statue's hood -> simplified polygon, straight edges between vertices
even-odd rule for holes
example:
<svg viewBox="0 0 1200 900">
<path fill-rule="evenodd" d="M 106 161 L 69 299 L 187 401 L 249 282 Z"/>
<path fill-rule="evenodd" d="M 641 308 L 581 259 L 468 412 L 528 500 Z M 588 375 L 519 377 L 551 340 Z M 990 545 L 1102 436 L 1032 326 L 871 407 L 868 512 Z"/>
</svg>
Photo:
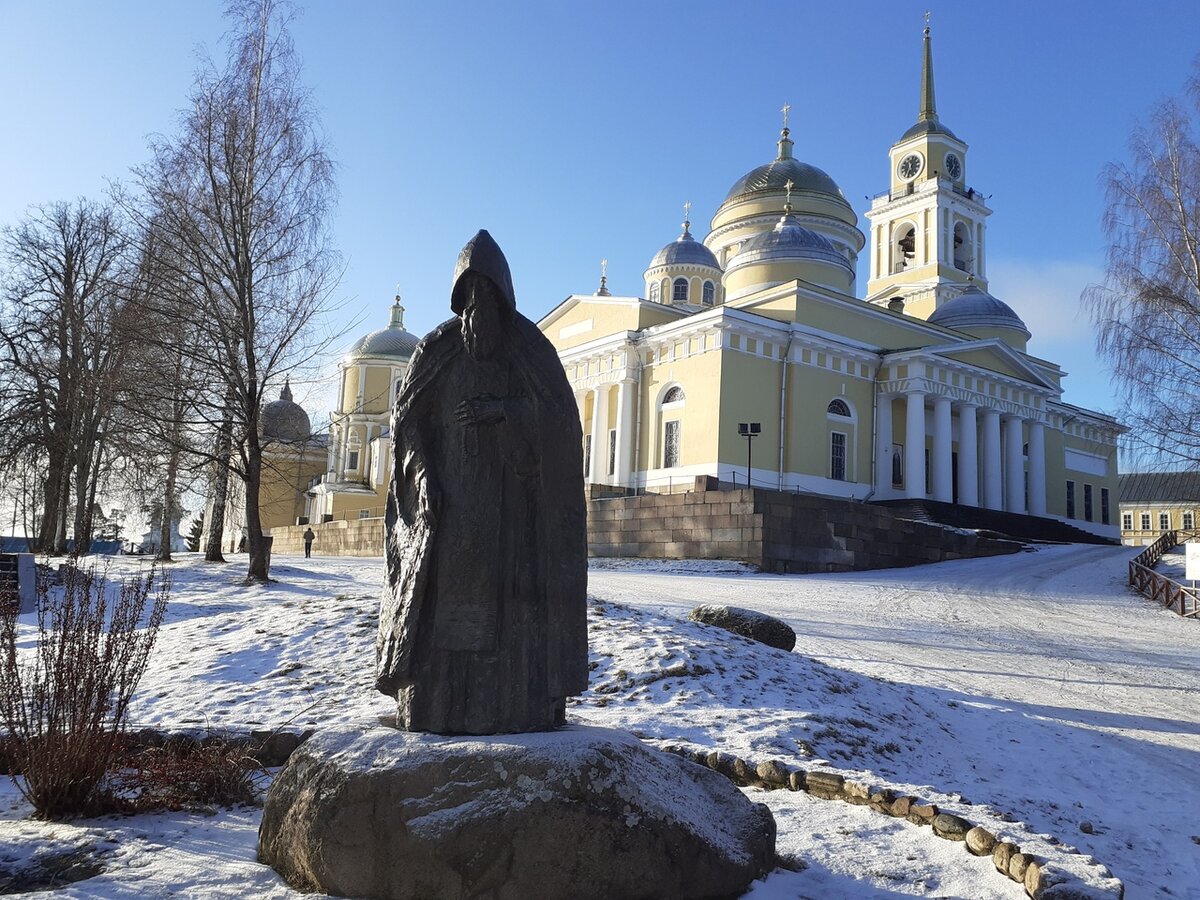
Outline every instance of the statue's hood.
<svg viewBox="0 0 1200 900">
<path fill-rule="evenodd" d="M 473 273 L 487 278 L 494 284 L 508 312 L 516 311 L 515 297 L 508 263 L 503 253 L 488 231 L 481 229 L 464 247 L 460 253 L 455 268 L 451 301 L 452 312 L 461 314 L 467 303 L 467 294 L 463 284 L 464 275 Z"/>
</svg>

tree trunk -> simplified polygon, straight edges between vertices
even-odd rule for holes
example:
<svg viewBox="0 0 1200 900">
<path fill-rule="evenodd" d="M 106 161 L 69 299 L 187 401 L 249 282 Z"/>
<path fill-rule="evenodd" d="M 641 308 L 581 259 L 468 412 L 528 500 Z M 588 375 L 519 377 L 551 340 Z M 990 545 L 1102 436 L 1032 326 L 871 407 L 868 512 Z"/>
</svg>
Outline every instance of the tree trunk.
<svg viewBox="0 0 1200 900">
<path fill-rule="evenodd" d="M 162 507 L 163 511 L 160 532 L 160 547 L 156 558 L 160 561 L 168 562 L 172 560 L 171 552 L 172 524 L 176 505 L 175 494 L 180 453 L 177 440 L 172 442 L 169 452 L 165 487 L 162 500 Z"/>
<path fill-rule="evenodd" d="M 218 437 L 216 468 L 213 479 L 213 500 L 210 517 L 208 538 L 205 549 L 205 560 L 211 562 L 225 562 L 222 552 L 222 538 L 224 529 L 232 449 L 231 444 L 232 421 L 230 415 L 226 412 Z"/>
<path fill-rule="evenodd" d="M 60 477 L 58 502 L 57 507 L 57 520 L 51 554 L 57 556 L 66 555 L 67 549 L 68 516 L 70 503 L 71 487 L 71 468 L 69 464 L 65 464 Z M 81 551 L 77 544 L 76 549 L 77 554 Z M 89 548 L 85 548 L 82 552 L 86 553 Z"/>
<path fill-rule="evenodd" d="M 245 480 L 245 509 L 249 558 L 248 580 L 256 582 L 269 582 L 267 552 L 267 542 L 262 533 L 259 505 L 262 463 L 261 450 L 255 436 L 252 436 L 247 447 L 247 468 Z"/>
<path fill-rule="evenodd" d="M 57 531 L 59 498 L 62 479 L 61 462 L 51 454 L 48 464 L 47 475 L 45 481 L 43 511 L 36 540 L 37 549 L 48 553 L 53 549 L 55 536 Z"/>
</svg>

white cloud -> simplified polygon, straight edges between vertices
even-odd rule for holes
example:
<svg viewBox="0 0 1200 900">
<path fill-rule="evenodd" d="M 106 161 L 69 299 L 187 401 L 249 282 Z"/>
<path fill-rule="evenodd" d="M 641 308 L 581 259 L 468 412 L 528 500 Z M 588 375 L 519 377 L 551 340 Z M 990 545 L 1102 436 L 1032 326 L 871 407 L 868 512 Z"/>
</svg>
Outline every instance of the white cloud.
<svg viewBox="0 0 1200 900">
<path fill-rule="evenodd" d="M 1032 262 L 1020 260 L 991 260 L 989 266 L 989 292 L 1012 307 L 1027 325 L 1033 336 L 1033 343 L 1048 344 L 1082 341 L 1091 346 L 1094 340 L 1094 330 L 1088 311 L 1082 306 L 1080 296 L 1087 286 L 1102 282 L 1104 273 L 1099 266 L 1069 261 Z"/>
</svg>

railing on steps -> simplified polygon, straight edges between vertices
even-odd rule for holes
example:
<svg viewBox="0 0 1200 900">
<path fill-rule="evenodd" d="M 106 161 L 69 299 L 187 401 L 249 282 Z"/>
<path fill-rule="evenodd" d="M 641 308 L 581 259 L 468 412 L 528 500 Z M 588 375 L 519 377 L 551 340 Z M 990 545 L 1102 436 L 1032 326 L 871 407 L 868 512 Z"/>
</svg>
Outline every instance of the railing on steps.
<svg viewBox="0 0 1200 900">
<path fill-rule="evenodd" d="M 1200 538 L 1200 531 L 1194 530 L 1188 532 L 1173 530 L 1164 533 L 1129 562 L 1129 584 L 1146 597 L 1183 616 L 1200 619 L 1200 592 L 1170 579 L 1154 570 L 1153 566 L 1157 564 L 1166 552 L 1187 541 Z"/>
</svg>

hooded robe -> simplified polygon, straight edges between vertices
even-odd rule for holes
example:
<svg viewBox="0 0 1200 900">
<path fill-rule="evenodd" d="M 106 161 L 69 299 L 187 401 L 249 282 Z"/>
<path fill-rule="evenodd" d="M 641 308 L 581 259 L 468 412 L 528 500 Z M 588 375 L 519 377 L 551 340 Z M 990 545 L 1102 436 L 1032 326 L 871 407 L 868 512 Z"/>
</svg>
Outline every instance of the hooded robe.
<svg viewBox="0 0 1200 900">
<path fill-rule="evenodd" d="M 465 277 L 479 274 L 490 281 L 501 304 L 503 334 L 491 359 L 477 360 L 466 351 L 460 317 L 442 324 L 418 344 L 397 399 L 392 422 L 394 464 L 385 520 L 387 575 L 377 639 L 377 689 L 398 699 L 398 726 L 413 731 L 477 734 L 548 730 L 563 721 L 565 698 L 587 689 L 586 593 L 586 516 L 581 455 L 582 433 L 574 396 L 553 346 L 534 324 L 517 312 L 507 261 L 487 231 L 480 231 L 459 256 L 450 306 L 460 315 L 468 302 Z M 497 423 L 462 423 L 454 413 L 462 400 L 498 400 L 503 414 Z"/>
</svg>

